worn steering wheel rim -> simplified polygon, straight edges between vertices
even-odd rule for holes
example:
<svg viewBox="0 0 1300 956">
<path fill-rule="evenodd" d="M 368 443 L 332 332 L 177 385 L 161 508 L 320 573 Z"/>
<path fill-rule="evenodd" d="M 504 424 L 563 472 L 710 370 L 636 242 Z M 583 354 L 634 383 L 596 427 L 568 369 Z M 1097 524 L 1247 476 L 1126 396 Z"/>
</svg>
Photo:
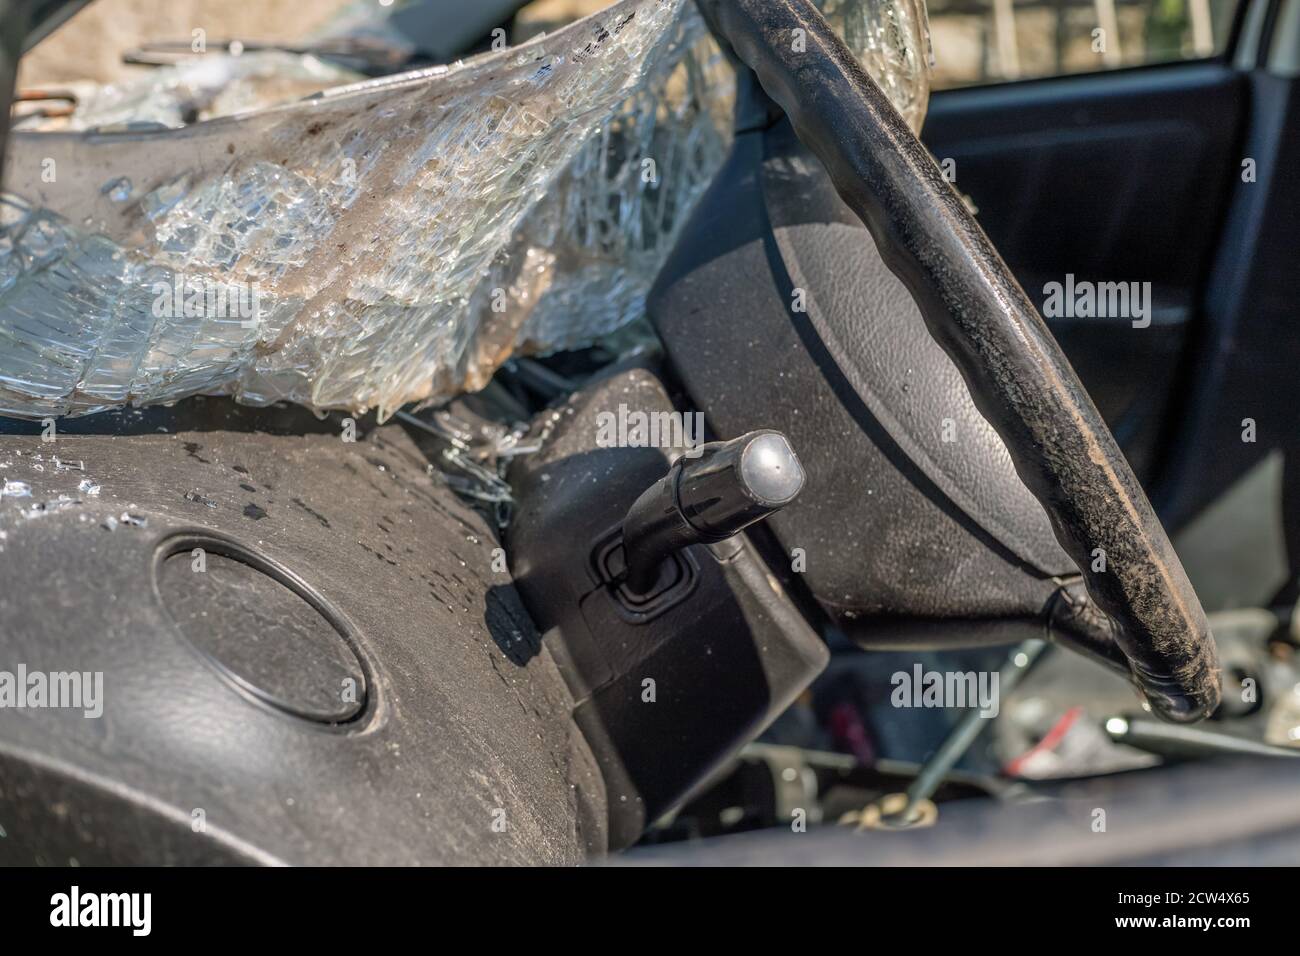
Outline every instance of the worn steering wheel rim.
<svg viewBox="0 0 1300 956">
<path fill-rule="evenodd" d="M 1045 509 L 1058 542 L 1080 571 L 1086 592 L 1068 588 L 1052 621 L 1062 641 L 1099 659 L 1122 662 L 1156 714 L 1177 723 L 1202 719 L 1217 707 L 1221 691 L 1217 654 L 1205 615 L 1163 528 L 1111 434 L 1047 326 L 964 203 L 890 102 L 810 0 L 697 0 L 714 33 L 736 58 L 755 72 L 764 91 L 788 115 L 800 139 L 824 163 L 840 196 L 866 225 L 888 267 L 903 282 L 919 308 L 931 335 L 958 367 L 976 406 L 1005 443 L 1019 478 Z M 1093 570 L 1098 549 L 1105 555 L 1104 570 Z"/>
</svg>

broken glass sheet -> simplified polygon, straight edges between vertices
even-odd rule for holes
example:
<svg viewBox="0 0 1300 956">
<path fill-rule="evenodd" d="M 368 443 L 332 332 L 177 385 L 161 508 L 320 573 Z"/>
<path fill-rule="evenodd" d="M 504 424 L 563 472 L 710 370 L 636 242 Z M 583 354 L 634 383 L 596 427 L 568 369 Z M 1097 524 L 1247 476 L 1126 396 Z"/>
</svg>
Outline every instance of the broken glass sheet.
<svg viewBox="0 0 1300 956">
<path fill-rule="evenodd" d="M 6 193 L 0 201 L 0 414 L 42 417 L 221 393 L 255 405 L 287 399 L 318 409 L 377 410 L 383 419 L 407 403 L 438 399 L 481 386 L 511 354 L 539 353 L 588 343 L 641 315 L 646 292 L 691 207 L 717 170 L 727 149 L 734 81 L 690 0 L 622 0 L 596 14 L 518 47 L 456 64 L 340 87 L 300 102 L 169 130 L 15 133 L 11 138 Z M 928 95 L 928 33 L 922 0 L 825 0 L 827 12 L 916 129 Z"/>
<path fill-rule="evenodd" d="M 179 127 L 198 120 L 208 119 L 293 101 L 328 88 L 358 81 L 361 75 L 313 56 L 274 50 L 259 50 L 236 55 L 223 54 L 188 57 L 175 64 L 159 67 L 125 81 L 101 86 L 79 100 L 66 128 L 80 130 L 134 123 Z"/>
</svg>

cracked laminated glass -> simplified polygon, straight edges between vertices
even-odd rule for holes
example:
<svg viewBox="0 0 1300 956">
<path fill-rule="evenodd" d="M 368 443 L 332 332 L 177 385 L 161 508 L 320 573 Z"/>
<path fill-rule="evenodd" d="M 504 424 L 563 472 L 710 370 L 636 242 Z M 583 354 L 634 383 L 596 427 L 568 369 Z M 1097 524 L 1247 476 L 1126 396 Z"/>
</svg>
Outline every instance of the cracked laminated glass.
<svg viewBox="0 0 1300 956">
<path fill-rule="evenodd" d="M 288 400 L 319 409 L 376 410 L 385 419 L 402 406 L 479 388 L 509 356 L 588 345 L 642 315 L 646 293 L 685 218 L 718 169 L 728 147 L 734 77 L 689 0 L 622 0 L 553 34 L 453 65 L 337 87 L 289 104 L 264 107 L 249 79 L 262 79 L 279 61 L 284 84 L 331 81 L 327 69 L 281 54 L 259 63 L 167 67 L 141 87 L 101 92 L 63 132 L 16 132 L 11 138 L 0 210 L 0 414 L 34 417 L 81 414 L 119 405 L 174 401 L 193 394 L 229 394 L 252 405 Z M 923 0 L 823 0 L 825 12 L 915 130 L 921 125 L 928 94 L 929 48 Z M 179 89 L 190 95 L 202 89 L 202 121 L 180 127 Z M 201 71 L 208 84 L 178 81 L 177 71 Z"/>
</svg>

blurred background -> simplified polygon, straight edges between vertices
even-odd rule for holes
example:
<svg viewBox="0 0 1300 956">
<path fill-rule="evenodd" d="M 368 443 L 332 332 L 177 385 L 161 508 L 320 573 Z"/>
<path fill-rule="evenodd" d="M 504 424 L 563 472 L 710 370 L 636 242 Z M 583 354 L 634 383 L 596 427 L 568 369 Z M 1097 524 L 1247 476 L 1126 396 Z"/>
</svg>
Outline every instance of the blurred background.
<svg viewBox="0 0 1300 956">
<path fill-rule="evenodd" d="M 1090 72 L 1103 69 L 1208 57 L 1222 50 L 1230 30 L 1234 4 L 1228 0 L 933 0 L 929 5 L 935 55 L 934 87 L 940 89 L 977 84 Z M 1103 46 L 1093 31 L 1106 30 L 1107 39 Z"/>
<path fill-rule="evenodd" d="M 938 89 L 1208 57 L 1223 49 L 1231 28 L 1235 0 L 930 0 L 929 9 L 935 58 L 933 88 Z M 78 80 L 111 81 L 132 70 L 121 63 L 121 52 L 153 41 L 188 37 L 195 24 L 202 24 L 210 37 L 239 37 L 290 43 L 327 26 L 334 18 L 381 6 L 401 6 L 369 0 L 264 0 L 252 5 L 223 0 L 174 0 L 163 5 L 152 0 L 97 0 L 23 60 L 19 85 L 31 87 Z M 510 23 L 513 43 L 545 30 L 551 30 L 609 4 L 609 0 L 535 0 Z M 1104 49 L 1094 51 L 1096 29 L 1107 31 Z"/>
</svg>

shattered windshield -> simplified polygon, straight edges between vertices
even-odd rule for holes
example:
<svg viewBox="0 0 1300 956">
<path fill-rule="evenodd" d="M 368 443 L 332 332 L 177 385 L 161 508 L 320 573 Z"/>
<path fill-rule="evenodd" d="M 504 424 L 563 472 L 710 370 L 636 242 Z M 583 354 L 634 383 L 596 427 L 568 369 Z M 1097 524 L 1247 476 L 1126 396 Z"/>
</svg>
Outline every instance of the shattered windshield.
<svg viewBox="0 0 1300 956">
<path fill-rule="evenodd" d="M 549 35 L 448 66 L 368 80 L 303 53 L 215 52 L 159 69 L 148 81 L 100 90 L 78 106 L 61 131 L 19 129 L 10 138 L 0 210 L 0 414 L 40 418 L 219 393 L 259 405 L 287 399 L 320 410 L 378 411 L 382 420 L 404 406 L 479 388 L 509 356 L 585 346 L 642 317 L 645 294 L 689 212 L 723 161 L 729 143 L 734 77 L 690 0 L 624 0 Z M 825 12 L 915 130 L 923 119 L 928 93 L 928 35 L 923 0 L 825 0 Z M 326 90 L 298 100 L 305 88 Z"/>
</svg>

